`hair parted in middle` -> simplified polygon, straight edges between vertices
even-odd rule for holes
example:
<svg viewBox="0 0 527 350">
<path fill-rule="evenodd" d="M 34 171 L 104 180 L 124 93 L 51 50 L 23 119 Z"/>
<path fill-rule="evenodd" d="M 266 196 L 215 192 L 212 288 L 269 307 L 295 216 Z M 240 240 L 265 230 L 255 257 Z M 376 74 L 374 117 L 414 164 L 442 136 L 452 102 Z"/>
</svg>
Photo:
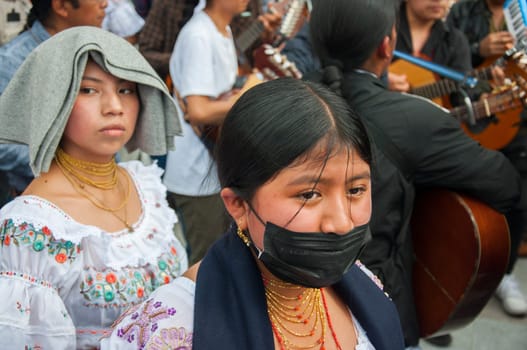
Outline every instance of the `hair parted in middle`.
<svg viewBox="0 0 527 350">
<path fill-rule="evenodd" d="M 232 188 L 240 196 L 246 200 L 250 200 L 258 188 L 271 179 L 280 171 L 296 162 L 304 161 L 313 156 L 320 156 L 321 168 L 331 155 L 343 147 L 355 151 L 366 163 L 371 164 L 371 152 L 369 140 L 365 128 L 357 115 L 342 98 L 321 84 L 289 78 L 282 78 L 257 85 L 242 95 L 229 112 L 223 124 L 216 150 L 219 178 L 222 187 Z M 322 150 L 322 155 L 314 149 Z"/>
</svg>

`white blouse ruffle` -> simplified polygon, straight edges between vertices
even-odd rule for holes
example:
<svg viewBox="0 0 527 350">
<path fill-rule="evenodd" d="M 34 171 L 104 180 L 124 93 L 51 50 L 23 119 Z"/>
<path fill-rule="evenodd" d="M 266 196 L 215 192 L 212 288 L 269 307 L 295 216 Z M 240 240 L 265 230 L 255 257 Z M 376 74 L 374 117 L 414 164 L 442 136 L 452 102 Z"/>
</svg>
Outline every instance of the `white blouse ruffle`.
<svg viewBox="0 0 527 350">
<path fill-rule="evenodd" d="M 0 342 L 2 349 L 33 349 L 39 346 L 43 349 L 68 349 L 97 347 L 100 337 L 107 332 L 114 320 L 130 306 L 144 301 L 154 289 L 175 279 L 188 267 L 186 252 L 173 233 L 173 226 L 177 221 L 177 217 L 166 201 L 166 189 L 160 179 L 162 170 L 155 165 L 145 166 L 137 160 L 120 164 L 131 176 L 139 194 L 142 205 L 142 216 L 133 226 L 134 232 L 123 231 L 111 233 L 103 231 L 97 227 L 78 223 L 55 205 L 38 196 L 19 196 L 0 210 L 0 302 Z"/>
</svg>

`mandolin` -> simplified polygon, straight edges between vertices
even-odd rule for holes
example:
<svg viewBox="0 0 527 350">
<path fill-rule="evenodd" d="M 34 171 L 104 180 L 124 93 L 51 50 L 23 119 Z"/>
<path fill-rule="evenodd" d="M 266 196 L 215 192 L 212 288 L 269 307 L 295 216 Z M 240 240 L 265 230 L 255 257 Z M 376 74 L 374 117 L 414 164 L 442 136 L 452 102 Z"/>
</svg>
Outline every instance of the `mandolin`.
<svg viewBox="0 0 527 350">
<path fill-rule="evenodd" d="M 462 327 L 474 320 L 492 296 L 507 268 L 510 250 L 510 241 L 507 221 L 503 215 L 474 198 L 446 190 L 434 189 L 418 192 L 416 199 L 411 223 L 412 227 L 415 260 L 413 270 L 413 281 L 414 299 L 418 315 L 421 337 L 430 337 L 445 334 Z"/>
<path fill-rule="evenodd" d="M 490 149 L 500 149 L 504 147 L 512 141 L 518 132 L 520 124 L 520 114 L 524 105 L 526 96 L 525 92 L 516 85 L 501 87 L 498 91 L 491 94 L 478 101 L 471 104 L 472 116 L 467 106 L 456 107 L 450 110 L 451 115 L 459 120 L 464 131 L 483 146 Z M 499 114 L 499 118 L 495 116 Z"/>
</svg>

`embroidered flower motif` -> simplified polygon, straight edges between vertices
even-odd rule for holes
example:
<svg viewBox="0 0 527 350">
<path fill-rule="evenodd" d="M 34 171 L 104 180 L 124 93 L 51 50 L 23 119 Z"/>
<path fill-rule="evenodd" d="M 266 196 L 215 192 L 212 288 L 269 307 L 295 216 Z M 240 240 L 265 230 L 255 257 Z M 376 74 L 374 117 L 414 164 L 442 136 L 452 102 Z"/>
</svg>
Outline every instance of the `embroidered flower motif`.
<svg viewBox="0 0 527 350">
<path fill-rule="evenodd" d="M 181 266 L 179 258 L 175 257 L 171 252 L 167 252 L 159 257 L 157 262 L 140 267 L 125 267 L 116 271 L 112 270 L 98 271 L 93 268 L 85 268 L 84 272 L 84 276 L 80 284 L 80 291 L 86 301 L 86 306 L 106 307 L 110 305 L 120 307 L 126 307 L 140 302 L 150 295 L 150 293 L 161 285 L 168 283 L 181 274 Z"/>
<path fill-rule="evenodd" d="M 24 348 L 24 350 L 42 350 L 42 347 L 39 345 L 25 345 Z"/>
<path fill-rule="evenodd" d="M 174 328 L 162 329 L 155 335 L 151 339 L 146 346 L 145 349 L 150 350 L 169 350 L 173 349 L 178 350 L 192 350 L 192 333 L 187 331 L 184 327 L 180 327 L 178 328 Z"/>
<path fill-rule="evenodd" d="M 21 306 L 23 305 L 18 301 L 16 303 L 16 307 L 19 312 L 22 313 L 28 314 L 30 313 L 30 309 L 29 307 L 25 308 Z"/>
<path fill-rule="evenodd" d="M 46 236 L 50 236 L 51 234 L 51 233 L 50 229 L 46 226 L 44 226 L 43 228 L 42 226 L 42 231 Z"/>
<path fill-rule="evenodd" d="M 384 288 L 382 281 L 379 279 L 377 275 L 376 275 L 370 270 L 359 260 L 358 259 L 355 263 L 362 271 L 364 273 L 376 284 L 379 289 L 383 290 Z"/>
<path fill-rule="evenodd" d="M 139 349 L 144 349 L 150 338 L 152 333 L 158 329 L 158 321 L 171 317 L 175 313 L 175 309 L 171 315 L 168 311 L 169 310 L 162 306 L 161 302 L 158 301 L 154 303 L 152 298 L 144 303 L 142 308 L 138 312 L 133 314 L 130 322 L 117 330 L 117 336 L 126 340 L 131 343 L 137 338 L 137 344 Z"/>
<path fill-rule="evenodd" d="M 23 223 L 16 225 L 12 219 L 5 219 L 0 228 L 0 245 L 7 246 L 13 244 L 17 246 L 30 246 L 36 252 L 41 252 L 47 249 L 48 254 L 54 257 L 55 262 L 62 264 L 69 260 L 71 262 L 75 260 L 80 250 L 80 246 L 74 244 L 70 241 L 58 240 L 53 239 L 52 231 L 46 226 L 39 228 L 30 223 Z"/>
<path fill-rule="evenodd" d="M 63 253 L 60 253 L 55 256 L 55 259 L 57 262 L 62 264 L 63 263 L 67 260 L 67 255 Z"/>
<path fill-rule="evenodd" d="M 115 275 L 116 274 L 110 273 L 109 272 L 106 276 L 106 281 L 111 284 L 115 283 L 117 279 Z"/>
</svg>

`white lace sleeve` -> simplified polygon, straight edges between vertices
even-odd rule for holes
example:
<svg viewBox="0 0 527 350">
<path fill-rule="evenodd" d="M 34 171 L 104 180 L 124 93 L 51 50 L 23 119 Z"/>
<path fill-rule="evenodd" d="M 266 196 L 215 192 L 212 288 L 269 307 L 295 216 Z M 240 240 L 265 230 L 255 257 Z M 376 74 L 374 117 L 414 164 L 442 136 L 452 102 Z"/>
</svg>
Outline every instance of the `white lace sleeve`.
<svg viewBox="0 0 527 350">
<path fill-rule="evenodd" d="M 75 327 L 58 292 L 60 286 L 56 283 L 71 266 L 77 253 L 77 247 L 74 243 L 54 239 L 52 230 L 46 226 L 27 221 L 17 220 L 1 214 L 0 220 L 0 340 L 3 349 L 74 349 L 76 345 L 75 332 Z"/>
</svg>

